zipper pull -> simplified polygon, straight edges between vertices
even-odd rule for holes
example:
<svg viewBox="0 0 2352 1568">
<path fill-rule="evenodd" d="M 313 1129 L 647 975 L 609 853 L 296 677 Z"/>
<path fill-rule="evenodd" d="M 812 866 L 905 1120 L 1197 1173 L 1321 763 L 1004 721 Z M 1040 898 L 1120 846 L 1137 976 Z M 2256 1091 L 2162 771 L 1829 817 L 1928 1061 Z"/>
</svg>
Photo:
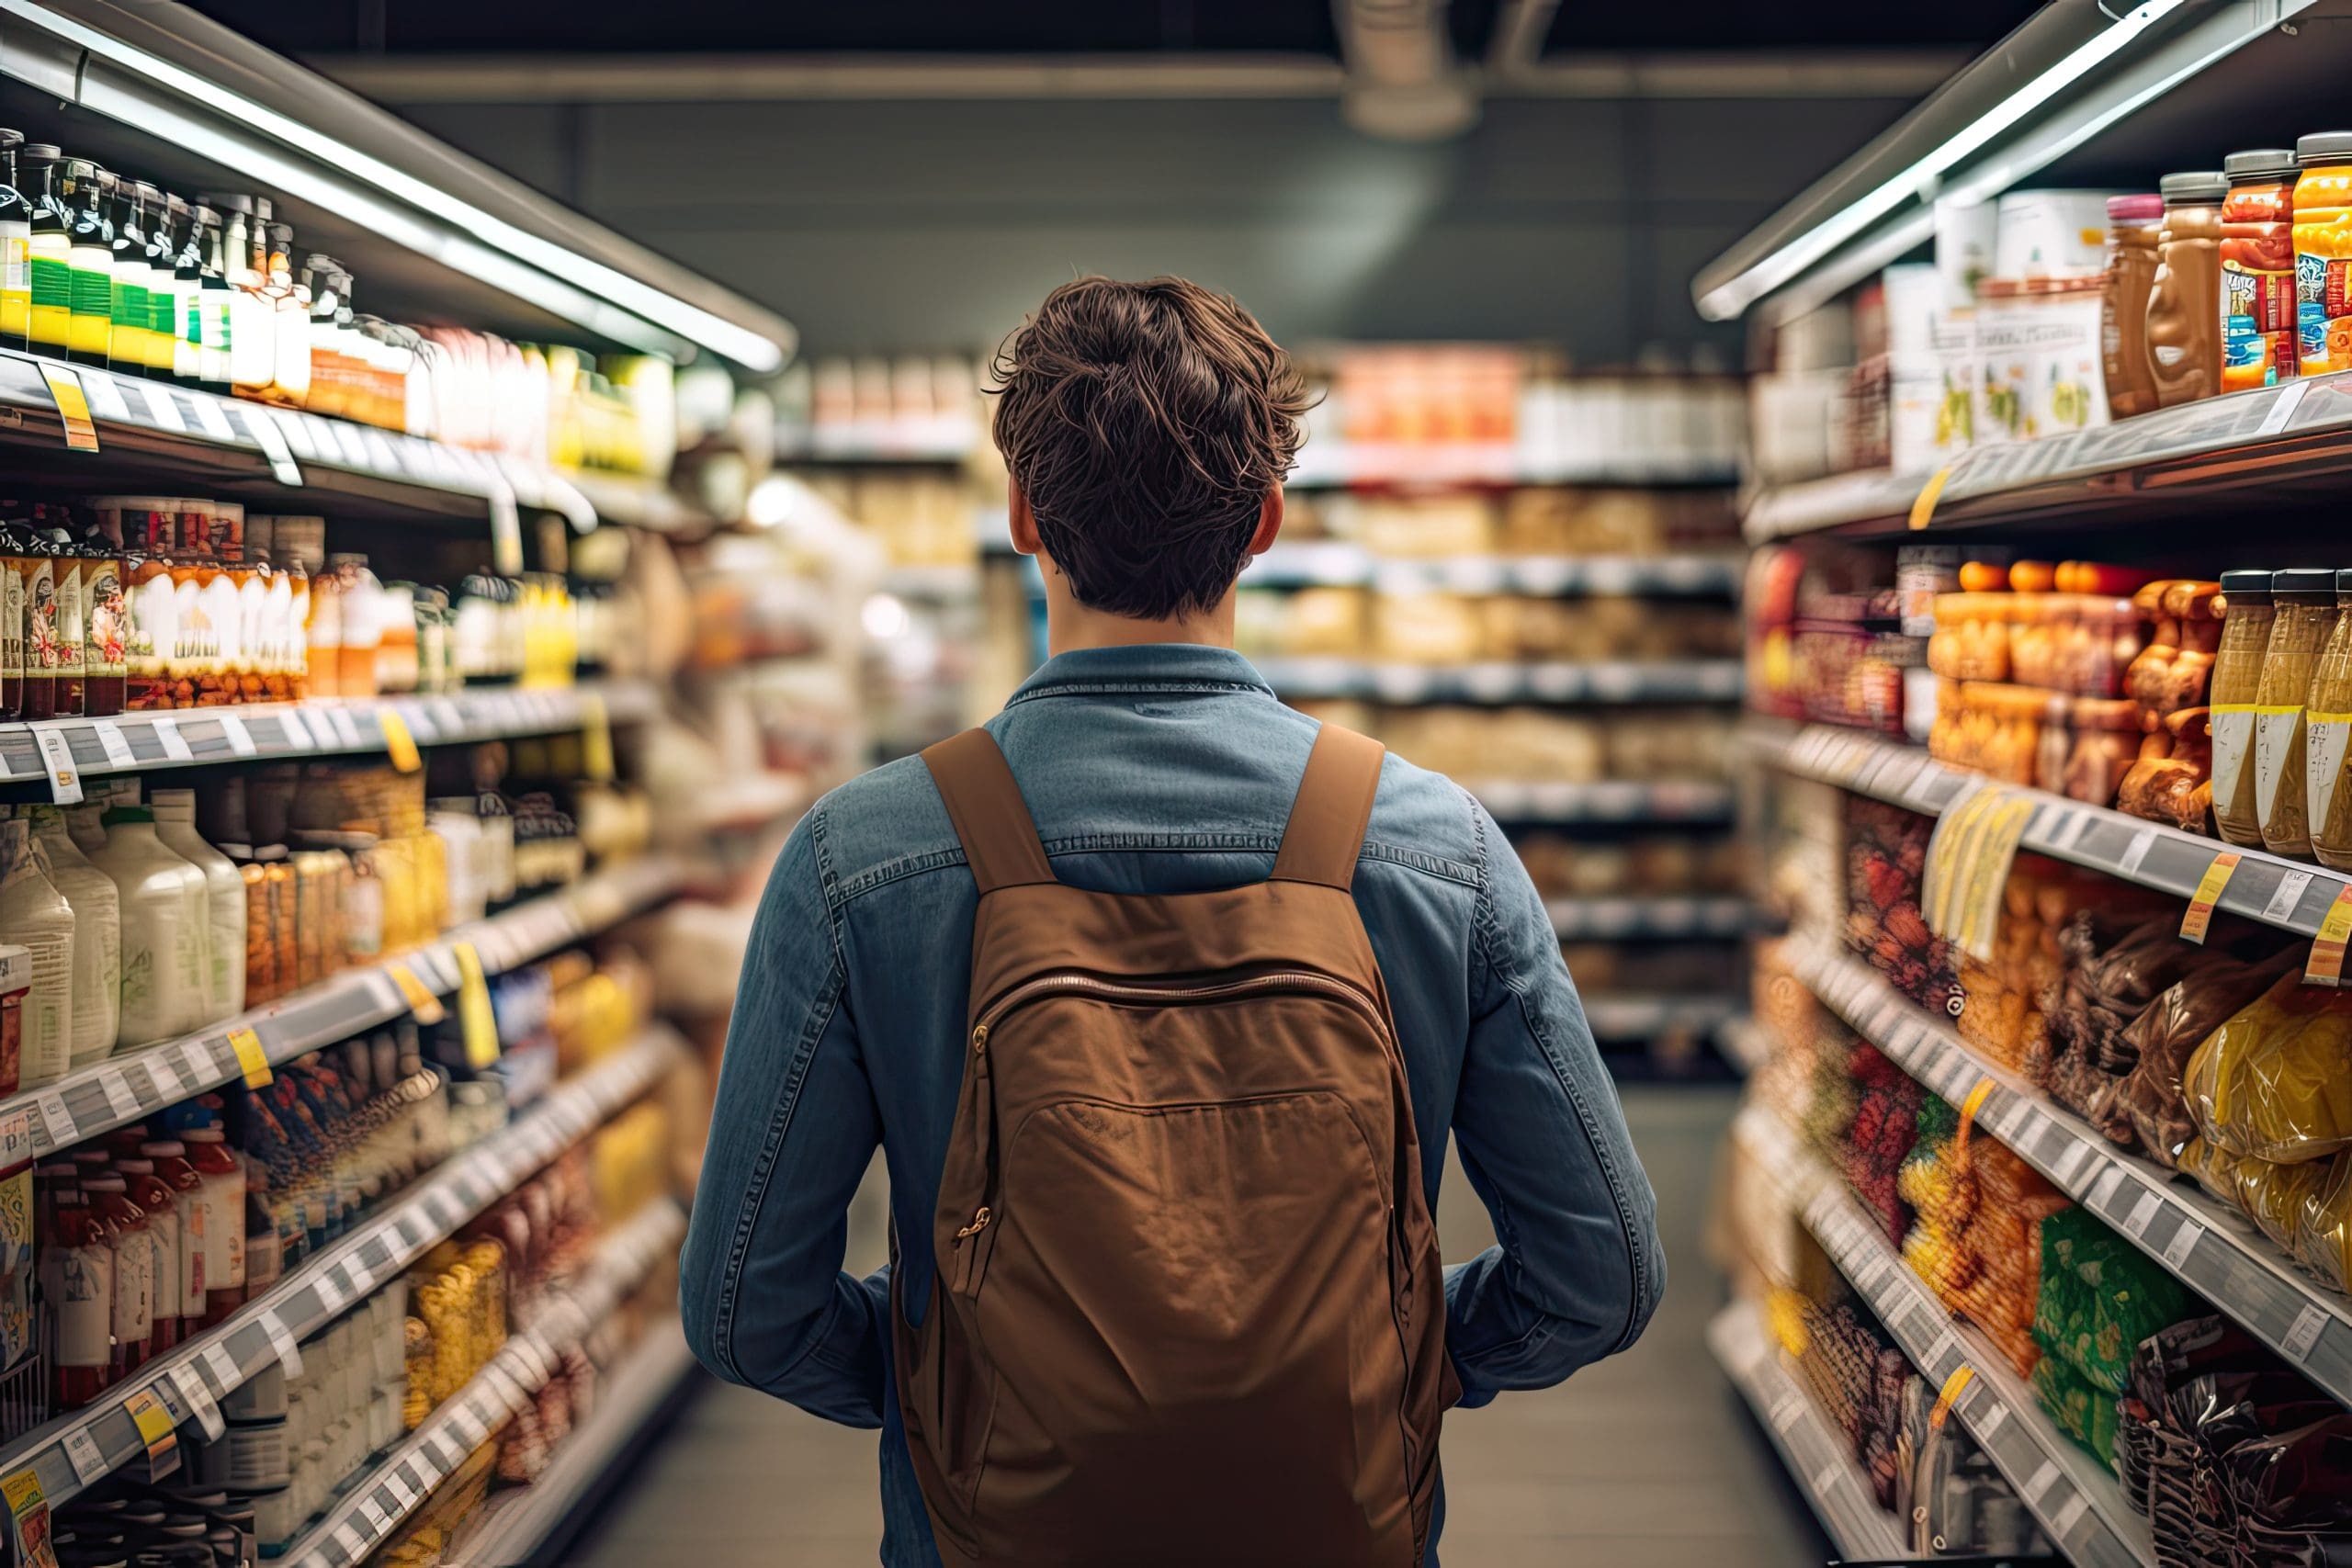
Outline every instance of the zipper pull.
<svg viewBox="0 0 2352 1568">
<path fill-rule="evenodd" d="M 976 1235 L 989 1225 L 992 1219 L 992 1211 L 988 1205 L 982 1205 L 978 1210 L 972 1222 L 956 1234 L 956 1240 L 959 1243 Z"/>
<path fill-rule="evenodd" d="M 956 1233 L 954 1245 L 956 1253 L 952 1288 L 958 1294 L 970 1295 L 973 1290 L 977 1258 L 981 1247 L 974 1239 L 989 1225 L 993 1217 L 991 1208 L 983 1204 L 977 1211 L 971 1223 Z M 967 1247 L 967 1241 L 973 1241 L 973 1245 Z"/>
</svg>

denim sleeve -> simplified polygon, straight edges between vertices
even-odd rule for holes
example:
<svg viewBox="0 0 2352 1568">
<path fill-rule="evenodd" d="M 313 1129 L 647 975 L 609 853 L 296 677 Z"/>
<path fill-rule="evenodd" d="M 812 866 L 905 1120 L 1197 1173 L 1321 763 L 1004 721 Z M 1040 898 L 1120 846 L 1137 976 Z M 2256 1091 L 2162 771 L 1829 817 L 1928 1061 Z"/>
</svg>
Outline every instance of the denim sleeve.
<svg viewBox="0 0 2352 1568">
<path fill-rule="evenodd" d="M 808 820 L 791 834 L 760 904 L 735 1001 L 702 1172 L 680 1261 L 681 1308 L 687 1337 L 699 1361 L 721 1378 L 777 1395 L 819 1416 L 864 1428 L 883 1424 L 887 1286 L 842 1273 L 848 1204 L 879 1141 L 879 1118 L 845 998 L 845 972 Z"/>
<path fill-rule="evenodd" d="M 1549 916 L 1515 852 L 1482 807 L 1471 804 L 1487 863 L 1472 941 L 1470 1032 L 1453 1122 L 1464 1168 L 1491 1216 L 1498 1245 L 1447 1273 L 1448 1344 L 1469 1405 L 1486 1404 L 1501 1390 L 1547 1387 L 1633 1343 L 1646 1324 L 1665 1287 L 1665 1261 L 1656 1228 L 1654 1198 L 1564 961 Z"/>
</svg>

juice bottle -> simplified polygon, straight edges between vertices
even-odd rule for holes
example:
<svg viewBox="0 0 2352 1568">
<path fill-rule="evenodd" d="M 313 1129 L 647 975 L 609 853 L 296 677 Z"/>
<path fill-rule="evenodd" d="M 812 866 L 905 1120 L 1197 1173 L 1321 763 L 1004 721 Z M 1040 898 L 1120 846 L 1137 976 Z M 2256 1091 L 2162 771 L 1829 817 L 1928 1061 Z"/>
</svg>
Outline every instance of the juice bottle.
<svg viewBox="0 0 2352 1568">
<path fill-rule="evenodd" d="M 175 1289 L 164 1295 L 178 1321 L 179 1338 L 194 1333 L 202 1321 L 207 1304 L 205 1265 L 207 1240 L 201 1176 L 186 1156 L 186 1145 L 175 1137 L 141 1142 L 139 1146 L 140 1156 L 152 1162 L 156 1177 L 172 1189 L 181 1243 Z"/>
<path fill-rule="evenodd" d="M 2276 610 L 2256 698 L 2256 806 L 2264 844 L 2273 853 L 2309 859 L 2313 855 L 2306 795 L 2307 702 L 2314 671 L 2338 615 L 2333 569 L 2298 569 L 2274 572 L 2271 590 Z"/>
<path fill-rule="evenodd" d="M 99 532 L 86 533 L 79 542 L 84 628 L 84 714 L 96 716 L 124 713 L 127 700 L 129 615 L 125 580 L 125 562 L 120 551 Z"/>
<path fill-rule="evenodd" d="M 108 366 L 115 374 L 143 378 L 151 355 L 148 342 L 152 311 L 147 259 L 149 244 L 145 208 L 139 182 L 119 179 L 112 189 L 108 211 L 115 230 L 111 240 Z"/>
<path fill-rule="evenodd" d="M 156 789 L 150 794 L 158 840 L 193 864 L 204 879 L 208 917 L 206 1008 L 209 1022 L 239 1013 L 246 1008 L 245 957 L 247 943 L 247 912 L 245 882 L 229 858 L 201 838 L 197 829 L 194 789 Z"/>
<path fill-rule="evenodd" d="M 2224 615 L 2221 639 L 2209 680 L 2213 763 L 2212 807 L 2220 836 L 2240 847 L 2261 848 L 2262 837 L 2255 802 L 2254 739 L 2256 701 L 2265 655 L 2277 612 L 2272 598 L 2272 573 L 2266 570 L 2235 570 L 2221 574 Z"/>
<path fill-rule="evenodd" d="M 2219 171 L 2168 174 L 2158 182 L 2164 206 L 2164 222 L 2147 313 L 2147 337 L 2159 406 L 2167 407 L 2213 395 L 2220 384 L 2220 298 L 2219 276 L 2220 205 L 2227 191 L 2226 178 Z"/>
<path fill-rule="evenodd" d="M 114 178 L 87 159 L 68 159 L 59 187 L 68 217 L 69 260 L 72 271 L 72 316 L 69 327 L 69 358 L 75 363 L 103 367 L 107 364 L 112 325 L 112 254 L 113 226 L 107 209 L 107 194 Z"/>
<path fill-rule="evenodd" d="M 158 711 L 175 706 L 171 668 L 177 646 L 175 599 L 170 560 L 170 537 L 167 531 L 160 539 L 153 536 L 136 544 L 126 559 L 125 709 L 131 712 Z"/>
<path fill-rule="evenodd" d="M 119 902 L 123 981 L 119 1029 L 121 1045 L 127 1049 L 188 1033 L 213 1021 L 208 1014 L 209 912 L 205 874 L 158 839 L 151 807 L 115 806 L 105 812 L 106 841 L 89 859 L 117 884 Z"/>
<path fill-rule="evenodd" d="M 2222 231 L 2218 251 L 2222 288 L 2222 390 L 2266 386 L 2298 374 L 2293 198 L 2297 169 L 2296 154 L 2282 148 L 2229 153 L 2222 167 L 2230 184 L 2221 209 Z"/>
<path fill-rule="evenodd" d="M 40 1237 L 41 1293 L 53 1317 L 54 1387 L 58 1408 L 77 1410 L 100 1395 L 108 1384 L 113 1337 L 114 1239 L 107 1223 L 81 1190 L 77 1167 L 62 1160 L 36 1168 L 35 1179 L 42 1199 Z"/>
<path fill-rule="evenodd" d="M 65 901 L 73 915 L 73 1011 L 69 1050 L 71 1067 L 79 1068 L 109 1056 L 118 1039 L 121 977 L 119 900 L 114 882 L 93 864 L 71 835 L 64 810 L 52 805 L 36 805 L 22 808 L 31 843 L 42 874 Z"/>
<path fill-rule="evenodd" d="M 190 1163 L 200 1178 L 204 1213 L 207 1303 L 203 1323 L 209 1327 L 242 1305 L 245 1292 L 245 1174 L 243 1163 L 226 1145 L 225 1136 L 217 1121 L 186 1130 L 182 1135 Z"/>
<path fill-rule="evenodd" d="M 330 558 L 340 629 L 334 692 L 344 697 L 368 697 L 377 695 L 377 660 L 382 635 L 382 589 L 362 554 L 339 552 Z M 314 615 L 318 609 L 314 586 Z"/>
<path fill-rule="evenodd" d="M 233 286 L 231 282 L 224 218 L 209 197 L 192 207 L 188 241 L 180 256 L 177 272 L 184 284 L 193 282 L 194 292 L 188 299 L 189 318 L 183 330 L 183 339 L 195 352 L 187 356 L 175 353 L 175 367 L 179 378 L 219 396 L 232 391 L 231 374 Z"/>
<path fill-rule="evenodd" d="M 21 350 L 27 347 L 29 326 L 30 205 L 18 187 L 17 150 L 25 141 L 21 132 L 0 128 L 0 347 Z"/>
<path fill-rule="evenodd" d="M 28 948 L 32 961 L 32 984 L 21 1006 L 19 1088 L 30 1089 L 54 1081 L 70 1070 L 74 1033 L 74 912 L 47 876 L 30 845 L 28 822 L 17 818 L 0 820 L 0 941 Z"/>
<path fill-rule="evenodd" d="M 113 1249 L 113 1288 L 110 1319 L 113 1343 L 109 1367 L 109 1383 L 119 1382 L 140 1369 L 151 1356 L 154 1308 L 154 1249 L 144 1211 L 128 1197 L 126 1179 L 107 1168 L 103 1151 L 93 1163 L 76 1158 L 81 1170 L 80 1185 L 84 1195 L 109 1230 Z"/>
<path fill-rule="evenodd" d="M 187 226 L 187 203 L 153 186 L 142 185 L 139 187 L 147 205 L 149 240 L 147 251 L 149 301 L 147 375 L 153 379 L 170 381 L 176 378 L 178 353 L 186 310 L 176 269 L 180 247 L 179 237 Z"/>
<path fill-rule="evenodd" d="M 65 530 L 52 527 L 42 534 L 51 571 L 49 614 L 44 622 L 41 604 L 32 603 L 29 613 L 34 639 L 53 676 L 54 712 L 57 716 L 74 716 L 85 713 L 86 636 L 81 550 Z"/>
<path fill-rule="evenodd" d="M 183 1323 L 179 1306 L 182 1235 L 176 1196 L 172 1187 L 159 1178 L 154 1161 L 136 1152 L 143 1142 L 143 1130 L 134 1130 L 126 1154 L 122 1139 L 111 1140 L 118 1152 L 113 1167 L 125 1185 L 126 1197 L 141 1210 L 152 1249 L 150 1306 L 152 1314 L 150 1338 L 153 1352 L 160 1354 L 176 1346 L 182 1335 Z"/>
<path fill-rule="evenodd" d="M 2301 173 L 2295 183 L 2293 229 L 2300 368 L 2309 376 L 2352 367 L 2352 130 L 2305 135 L 2297 141 L 2296 154 Z"/>
<path fill-rule="evenodd" d="M 28 336 L 30 352 L 58 359 L 69 357 L 72 280 L 70 253 L 70 222 L 62 190 L 64 160 L 55 145 L 27 143 L 18 152 L 18 187 L 28 204 Z"/>
</svg>

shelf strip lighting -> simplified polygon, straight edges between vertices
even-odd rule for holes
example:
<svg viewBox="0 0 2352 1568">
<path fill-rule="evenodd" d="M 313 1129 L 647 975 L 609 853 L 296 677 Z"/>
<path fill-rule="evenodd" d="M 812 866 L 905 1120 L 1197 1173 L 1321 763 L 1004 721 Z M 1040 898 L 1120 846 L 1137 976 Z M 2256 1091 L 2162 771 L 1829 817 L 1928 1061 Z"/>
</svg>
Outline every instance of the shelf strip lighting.
<svg viewBox="0 0 2352 1568">
<path fill-rule="evenodd" d="M 643 334 L 611 331 L 608 311 L 582 309 L 582 290 L 762 374 L 782 367 L 786 351 L 775 342 L 594 259 L 526 231 L 383 161 L 134 46 L 26 0 L 0 0 L 0 9 L 22 17 L 88 51 L 250 128 L 471 233 L 480 243 L 429 231 L 377 202 L 356 207 L 347 190 L 337 202 L 308 196 L 446 264 L 500 280 L 501 287 L 583 325 L 643 347 Z M 176 117 L 170 133 L 193 150 L 300 194 L 339 188 L 330 180 L 283 178 L 292 165 L 271 158 L 272 176 L 264 176 L 261 150 L 216 134 L 191 141 L 185 132 L 200 129 L 185 117 Z M 100 110 L 134 123 L 161 106 L 127 100 Z M 537 286 L 512 265 L 518 261 L 551 275 Z"/>
</svg>

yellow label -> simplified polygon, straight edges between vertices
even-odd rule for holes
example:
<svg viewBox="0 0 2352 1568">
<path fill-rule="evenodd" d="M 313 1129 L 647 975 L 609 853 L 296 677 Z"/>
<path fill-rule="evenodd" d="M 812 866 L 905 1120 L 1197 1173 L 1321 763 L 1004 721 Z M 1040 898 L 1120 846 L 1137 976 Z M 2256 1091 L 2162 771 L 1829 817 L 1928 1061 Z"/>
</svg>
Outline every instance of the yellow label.
<svg viewBox="0 0 2352 1568">
<path fill-rule="evenodd" d="M 468 1065 L 477 1071 L 488 1068 L 500 1058 L 500 1045 L 493 1008 L 477 948 L 470 942 L 458 942 L 452 947 L 460 973 L 458 1002 Z"/>
<path fill-rule="evenodd" d="M 1908 518 L 1908 527 L 1912 530 L 1922 530 L 1929 525 L 1934 510 L 1952 469 L 1948 465 L 1938 469 L 1929 477 L 1912 503 Z"/>
<path fill-rule="evenodd" d="M 2304 983 L 2334 987 L 2340 986 L 2347 940 L 2352 937 L 2352 884 L 2346 884 L 2324 914 L 2307 963 Z"/>
<path fill-rule="evenodd" d="M 45 1505 L 45 1495 L 34 1468 L 28 1467 L 0 1479 L 0 1496 L 5 1496 L 11 1515 L 21 1519 L 29 1506 Z"/>
<path fill-rule="evenodd" d="M 1988 1077 L 1983 1077 L 1974 1084 L 1962 1104 L 1961 1113 L 1963 1123 L 1972 1123 L 1996 1085 L 1995 1080 Z"/>
<path fill-rule="evenodd" d="M 389 755 L 397 771 L 403 773 L 416 773 L 423 764 L 419 749 L 401 715 L 388 707 L 379 711 L 377 716 Z"/>
<path fill-rule="evenodd" d="M 2238 852 L 2226 852 L 2217 855 L 2201 878 L 2181 924 L 2179 934 L 2183 940 L 2201 945 L 2205 940 L 2215 905 L 2226 887 L 2242 858 Z"/>
<path fill-rule="evenodd" d="M 584 692 L 581 694 L 583 773 L 591 782 L 608 782 L 616 776 L 616 770 L 609 716 L 601 693 Z"/>
<path fill-rule="evenodd" d="M 446 1010 L 436 995 L 404 964 L 395 963 L 389 966 L 389 972 L 409 1006 L 417 1022 L 428 1026 L 437 1024 L 446 1018 Z"/>
<path fill-rule="evenodd" d="M 52 1542 L 53 1531 L 45 1495 L 34 1470 L 28 1467 L 0 1480 L 0 1495 L 6 1497 L 15 1529 L 17 1551 L 16 1561 L 28 1568 L 58 1568 Z"/>
<path fill-rule="evenodd" d="M 1945 1424 L 1957 1400 L 1973 1377 L 1973 1368 L 1963 1365 L 1954 1371 L 1943 1385 L 1929 1416 L 1931 1427 L 1939 1430 Z"/>
<path fill-rule="evenodd" d="M 100 447 L 82 382 L 71 367 L 43 361 L 40 367 L 62 422 L 65 443 L 68 449 L 96 453 Z"/>
<path fill-rule="evenodd" d="M 175 1422 L 152 1388 L 143 1388 L 132 1393 L 125 1402 L 124 1409 L 131 1417 L 142 1439 L 146 1442 L 151 1458 L 154 1458 L 168 1450 L 175 1441 Z"/>
<path fill-rule="evenodd" d="M 252 1089 L 267 1086 L 273 1079 L 272 1067 L 255 1032 L 250 1028 L 240 1028 L 230 1032 L 229 1039 L 237 1057 L 245 1086 Z"/>
</svg>

